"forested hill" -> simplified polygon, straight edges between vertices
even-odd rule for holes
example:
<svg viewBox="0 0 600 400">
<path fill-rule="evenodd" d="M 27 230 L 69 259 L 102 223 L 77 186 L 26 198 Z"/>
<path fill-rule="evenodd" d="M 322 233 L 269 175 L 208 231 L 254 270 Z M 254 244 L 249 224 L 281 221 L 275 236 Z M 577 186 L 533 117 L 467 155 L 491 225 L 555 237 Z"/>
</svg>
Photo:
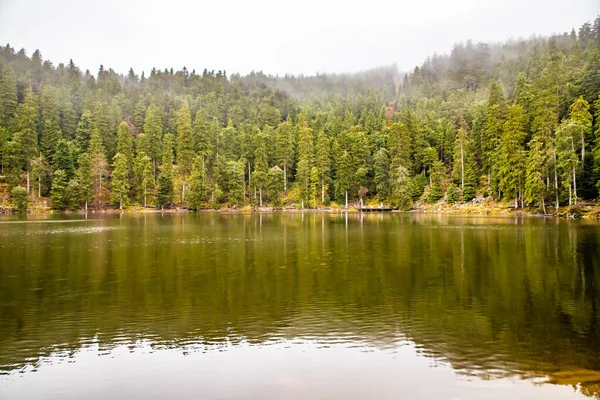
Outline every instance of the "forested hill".
<svg viewBox="0 0 600 400">
<path fill-rule="evenodd" d="M 265 204 L 312 207 L 358 200 L 384 202 L 408 210 L 416 201 L 456 203 L 485 198 L 542 208 L 597 200 L 600 181 L 600 17 L 566 34 L 489 45 L 468 43 L 456 45 L 449 55 L 434 55 L 401 79 L 394 65 L 355 74 L 277 77 L 260 73 L 228 75 L 223 71 L 154 70 L 147 76 L 130 71 L 126 76 L 101 66 L 97 74 L 81 71 L 74 62 L 55 65 L 36 51 L 29 57 L 24 49 L 17 52 L 9 45 L 0 48 L 0 150 L 1 154 L 0 203 L 25 208 L 28 200 L 40 204 L 50 198 L 54 209 L 137 205 L 176 205 L 192 208 Z"/>
</svg>

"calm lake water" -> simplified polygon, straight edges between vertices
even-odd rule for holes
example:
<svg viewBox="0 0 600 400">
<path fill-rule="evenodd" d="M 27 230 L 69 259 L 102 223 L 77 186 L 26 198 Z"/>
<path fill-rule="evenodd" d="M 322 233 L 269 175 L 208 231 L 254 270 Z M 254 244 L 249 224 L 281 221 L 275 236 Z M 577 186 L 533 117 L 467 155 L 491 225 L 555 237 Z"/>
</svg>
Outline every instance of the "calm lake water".
<svg viewBox="0 0 600 400">
<path fill-rule="evenodd" d="M 42 220 L 0 219 L 0 399 L 105 399 L 110 398 L 179 399 L 537 399 L 588 398 L 600 395 L 600 222 L 398 214 L 273 214 L 230 214 L 136 215 Z"/>
</svg>

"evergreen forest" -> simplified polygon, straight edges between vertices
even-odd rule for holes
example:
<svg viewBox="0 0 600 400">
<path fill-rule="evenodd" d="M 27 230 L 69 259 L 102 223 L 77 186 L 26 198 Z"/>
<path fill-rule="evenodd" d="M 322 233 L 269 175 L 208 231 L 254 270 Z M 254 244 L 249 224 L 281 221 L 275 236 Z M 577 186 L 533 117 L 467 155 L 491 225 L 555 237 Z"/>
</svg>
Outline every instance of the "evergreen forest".
<svg viewBox="0 0 600 400">
<path fill-rule="evenodd" d="M 496 43 L 457 43 L 449 54 L 434 54 L 410 72 L 400 73 L 395 65 L 352 74 L 319 74 L 312 76 L 272 76 L 257 71 L 244 76 L 215 70 L 153 69 L 148 75 L 131 70 L 125 75 L 101 65 L 96 73 L 81 70 L 73 60 L 55 65 L 37 50 L 29 56 L 24 49 L 17 51 L 8 44 L 0 49 L 0 203 L 22 211 L 36 204 L 63 210 L 145 207 L 201 209 L 207 208 L 278 207 L 314 208 L 381 203 L 407 210 L 423 203 L 501 202 L 546 213 L 559 207 L 598 202 L 600 185 L 600 16 L 567 33 Z"/>
</svg>

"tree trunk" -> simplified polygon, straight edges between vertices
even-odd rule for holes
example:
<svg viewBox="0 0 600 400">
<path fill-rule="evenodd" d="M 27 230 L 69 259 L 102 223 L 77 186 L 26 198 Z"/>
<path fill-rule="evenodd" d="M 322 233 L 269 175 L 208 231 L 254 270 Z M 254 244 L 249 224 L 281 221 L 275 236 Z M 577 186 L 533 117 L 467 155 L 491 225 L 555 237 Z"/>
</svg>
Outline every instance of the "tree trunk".
<svg viewBox="0 0 600 400">
<path fill-rule="evenodd" d="M 543 210 L 543 213 L 546 214 L 546 210 L 545 206 L 544 197 L 542 196 L 541 198 Z"/>
<path fill-rule="evenodd" d="M 42 197 L 41 196 L 41 175 L 38 175 L 38 198 Z"/>
<path fill-rule="evenodd" d="M 146 208 L 146 204 L 148 203 L 146 203 L 147 189 L 145 184 L 144 186 L 144 191 L 143 202 L 144 208 Z"/>
<path fill-rule="evenodd" d="M 557 177 L 557 165 L 556 154 L 556 150 L 554 150 L 554 173 L 555 181 L 556 201 L 555 206 L 557 211 L 559 207 L 558 182 Z"/>
<path fill-rule="evenodd" d="M 284 194 L 287 194 L 287 163 L 284 163 Z"/>
<path fill-rule="evenodd" d="M 89 212 L 88 211 L 88 203 L 86 200 L 85 204 L 85 208 L 83 209 L 85 209 L 85 213 Z"/>
<path fill-rule="evenodd" d="M 461 189 L 464 189 L 464 160 L 463 147 L 462 140 L 461 142 Z"/>
<path fill-rule="evenodd" d="M 27 192 L 29 195 L 30 191 L 30 173 L 28 170 L 26 174 L 27 180 Z"/>
<path fill-rule="evenodd" d="M 584 134 L 584 130 L 582 130 L 581 143 L 581 156 L 582 164 L 583 164 L 585 156 L 585 147 Z"/>
<path fill-rule="evenodd" d="M 185 200 L 185 183 L 182 183 L 182 192 L 181 199 L 182 205 Z"/>
<path fill-rule="evenodd" d="M 345 194 L 345 208 L 348 209 L 348 192 L 346 189 Z"/>
<path fill-rule="evenodd" d="M 573 205 L 572 204 L 572 186 L 570 182 L 569 184 L 569 206 Z"/>
<path fill-rule="evenodd" d="M 261 208 L 262 206 L 262 187 L 259 187 L 259 204 Z"/>
<path fill-rule="evenodd" d="M 321 195 L 322 200 L 322 204 L 324 204 L 324 198 L 325 200 L 324 192 L 325 194 L 324 189 L 324 181 L 322 181 L 322 197 Z"/>
<path fill-rule="evenodd" d="M 155 187 L 156 185 L 156 161 L 154 157 L 153 157 L 152 161 L 153 163 L 153 181 Z"/>
<path fill-rule="evenodd" d="M 576 177 L 576 173 L 575 164 L 573 167 L 573 180 L 574 198 L 574 204 L 577 204 L 577 194 Z"/>
</svg>

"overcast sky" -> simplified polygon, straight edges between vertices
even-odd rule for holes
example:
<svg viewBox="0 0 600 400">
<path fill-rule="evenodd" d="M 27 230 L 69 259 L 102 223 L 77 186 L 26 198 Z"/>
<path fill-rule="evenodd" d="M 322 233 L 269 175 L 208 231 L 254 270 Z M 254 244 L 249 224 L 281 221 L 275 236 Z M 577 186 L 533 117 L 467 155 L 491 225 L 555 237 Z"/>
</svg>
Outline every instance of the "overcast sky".
<svg viewBox="0 0 600 400">
<path fill-rule="evenodd" d="M 211 1 L 153 0 L 132 1 L 122 0 L 0 0 L 0 43 L 9 43 L 17 49 L 25 48 L 29 56 L 36 48 L 41 50 L 43 57 L 56 64 L 73 59 L 78 66 L 96 73 L 100 64 L 124 73 L 132 66 L 136 72 L 148 71 L 154 66 L 158 68 L 225 69 L 228 73 L 258 71 L 274 74 L 357 71 L 396 62 L 400 70 L 408 70 L 421 63 L 428 54 L 449 52 L 454 43 L 471 39 L 475 41 L 496 41 L 539 34 L 561 33 L 595 18 L 600 12 L 600 0 L 376 0 L 350 1 L 307 0 L 297 1 L 267 0 L 215 0 Z"/>
</svg>

